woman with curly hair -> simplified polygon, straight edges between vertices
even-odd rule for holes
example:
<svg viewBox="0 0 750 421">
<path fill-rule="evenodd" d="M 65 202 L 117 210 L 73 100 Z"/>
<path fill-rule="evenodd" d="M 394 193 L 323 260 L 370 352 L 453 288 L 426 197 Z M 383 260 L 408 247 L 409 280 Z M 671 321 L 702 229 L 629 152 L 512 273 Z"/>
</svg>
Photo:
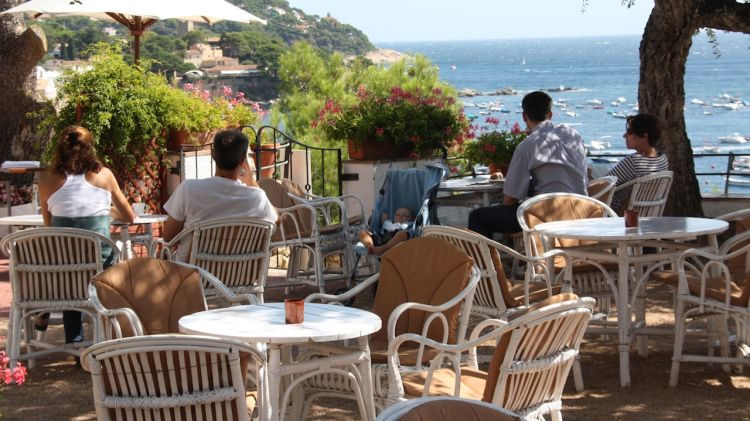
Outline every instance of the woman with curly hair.
<svg viewBox="0 0 750 421">
<path fill-rule="evenodd" d="M 113 214 L 122 221 L 132 223 L 135 215 L 111 171 L 104 166 L 96 154 L 93 137 L 90 131 L 80 126 L 69 126 L 63 130 L 59 138 L 48 174 L 40 182 L 38 187 L 42 214 L 45 226 L 58 227 L 71 227 L 92 230 L 108 237 L 110 233 L 110 211 L 114 204 Z M 76 311 L 63 311 L 63 318 L 66 343 L 70 343 L 83 341 L 82 314 Z M 103 245 L 102 250 L 105 268 L 112 264 L 115 251 Z M 46 330 L 49 314 L 38 317 L 35 327 L 39 330 Z"/>
</svg>

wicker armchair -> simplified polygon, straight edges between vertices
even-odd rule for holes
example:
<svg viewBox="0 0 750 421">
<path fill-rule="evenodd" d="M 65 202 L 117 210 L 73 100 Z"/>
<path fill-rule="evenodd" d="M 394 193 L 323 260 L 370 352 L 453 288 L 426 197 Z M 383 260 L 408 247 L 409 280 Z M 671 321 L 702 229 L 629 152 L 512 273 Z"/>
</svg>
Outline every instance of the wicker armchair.
<svg viewBox="0 0 750 421">
<path fill-rule="evenodd" d="M 729 364 L 750 364 L 750 284 L 745 276 L 739 278 L 733 277 L 733 262 L 742 261 L 746 270 L 750 259 L 750 232 L 745 231 L 724 242 L 716 254 L 696 249 L 687 250 L 680 257 L 677 264 L 678 281 L 675 311 L 675 339 L 672 368 L 669 385 L 673 387 L 677 385 L 681 362 L 703 362 L 724 364 L 725 371 L 729 371 Z M 683 351 L 688 322 L 706 318 L 707 340 L 709 351 L 705 355 L 688 354 Z M 729 320 L 734 321 L 734 331 L 736 335 L 736 356 L 730 356 L 729 335 Z M 710 347 L 717 341 L 720 346 L 720 355 L 716 357 Z M 663 272 L 663 281 L 667 282 L 674 278 L 673 273 Z"/>
<path fill-rule="evenodd" d="M 174 260 L 176 246 L 189 247 L 188 263 L 206 270 L 220 280 L 222 284 L 236 294 L 255 294 L 262 303 L 267 278 L 270 256 L 270 238 L 275 227 L 273 223 L 255 218 L 226 218 L 199 223 L 181 232 L 167 243 L 162 239 L 157 239 L 152 242 L 150 248 L 151 257 L 158 255 L 165 260 Z M 208 283 L 203 287 L 207 299 L 219 298 L 221 294 Z"/>
<path fill-rule="evenodd" d="M 393 379 L 389 376 L 388 361 L 392 341 L 396 336 L 410 332 L 426 336 L 443 343 L 454 344 L 463 342 L 467 329 L 473 294 L 479 282 L 479 271 L 468 256 L 450 243 L 438 238 L 419 237 L 403 243 L 382 255 L 380 273 L 365 280 L 344 294 L 338 296 L 317 294 L 307 297 L 307 301 L 341 302 L 348 300 L 375 283 L 379 283 L 372 311 L 380 316 L 383 321 L 383 328 L 371 336 L 370 341 L 375 405 L 381 409 L 385 407 L 389 389 L 394 387 Z M 309 378 L 304 385 L 307 405 L 320 396 L 334 396 L 356 400 L 353 390 L 357 386 L 342 376 L 322 375 Z M 407 347 L 401 350 L 401 369 L 408 370 L 426 365 L 435 354 L 421 347 Z M 347 347 L 320 349 L 327 356 L 352 352 Z M 313 357 L 316 350 L 311 348 L 307 351 Z M 429 268 L 425 264 L 426 260 L 430 262 Z"/>
<path fill-rule="evenodd" d="M 615 212 L 601 201 L 587 196 L 571 193 L 549 193 L 533 197 L 522 203 L 517 212 L 519 223 L 523 231 L 526 254 L 531 257 L 538 256 L 549 250 L 588 244 L 578 240 L 557 240 L 553 242 L 542 236 L 535 230 L 535 226 L 545 222 L 573 220 L 587 218 L 610 217 L 616 216 Z M 603 264 L 575 259 L 572 263 L 572 288 L 573 292 L 582 296 L 590 296 L 597 299 L 598 312 L 609 316 L 613 294 L 617 289 L 616 285 L 609 285 L 608 278 L 605 273 L 609 272 L 612 279 L 617 279 L 618 268 L 616 264 Z M 554 262 L 555 267 L 559 270 L 566 266 L 566 262 L 557 257 Z"/>
<path fill-rule="evenodd" d="M 592 313 L 594 300 L 590 298 L 580 298 L 572 294 L 562 294 L 550 298 L 531 307 L 508 321 L 489 319 L 477 325 L 466 343 L 454 345 L 445 345 L 416 334 L 401 334 L 391 342 L 389 357 L 390 376 L 396 380 L 397 387 L 390 390 L 389 401 L 402 400 L 407 397 L 434 396 L 455 396 L 488 402 L 519 414 L 530 419 L 543 419 L 544 414 L 551 414 L 552 419 L 561 419 L 561 398 L 566 379 L 578 353 L 580 344 Z M 407 343 L 414 343 L 433 349 L 439 353 L 433 360 L 428 370 L 405 373 L 399 370 L 399 355 L 395 351 Z M 477 368 L 477 349 L 480 345 L 495 347 L 487 373 Z M 466 365 L 460 364 L 462 353 L 468 353 Z M 445 364 L 446 360 L 452 363 L 448 368 Z"/>
<path fill-rule="evenodd" d="M 6 348 L 12 367 L 19 360 L 30 360 L 32 366 L 36 357 L 51 353 L 62 352 L 76 356 L 80 355 L 80 349 L 92 343 L 91 341 L 73 344 L 57 345 L 46 341 L 46 333 L 40 333 L 35 339 L 33 324 L 37 315 L 58 311 L 73 310 L 82 312 L 93 320 L 94 342 L 98 340 L 98 320 L 95 316 L 94 305 L 87 295 L 87 289 L 90 278 L 103 269 L 102 245 L 108 245 L 115 253 L 116 262 L 120 256 L 114 242 L 96 232 L 73 228 L 37 228 L 20 231 L 5 236 L 0 243 L 0 247 L 10 258 L 10 278 L 13 297 L 9 316 Z M 26 353 L 21 353 L 21 342 L 25 336 Z"/>
<path fill-rule="evenodd" d="M 615 195 L 627 195 L 628 199 L 625 206 L 621 211 L 632 209 L 638 211 L 640 217 L 658 216 L 662 216 L 663 211 L 666 204 L 673 178 L 673 171 L 661 171 L 626 182 L 615 188 Z"/>
<path fill-rule="evenodd" d="M 593 180 L 588 183 L 587 188 L 588 196 L 598 200 L 610 206 L 615 192 L 615 188 L 617 180 L 617 176 L 605 176 Z"/>
<path fill-rule="evenodd" d="M 92 376 L 95 408 L 98 420 L 145 419 L 170 420 L 175 419 L 188 421 L 214 419 L 249 421 L 254 410 L 258 410 L 259 419 L 266 419 L 267 399 L 263 393 L 248 396 L 245 387 L 241 355 L 247 355 L 257 365 L 266 366 L 265 356 L 256 349 L 240 342 L 199 336 L 179 335 L 154 335 L 103 342 L 86 349 L 82 355 L 82 365 Z"/>
<path fill-rule="evenodd" d="M 295 183 L 286 179 L 279 181 L 271 179 L 260 179 L 258 184 L 266 193 L 269 199 L 279 212 L 276 231 L 271 238 L 271 249 L 288 247 L 290 251 L 287 273 L 287 282 L 277 286 L 287 286 L 303 284 L 317 286 L 321 293 L 325 293 L 326 281 L 344 279 L 349 283 L 353 267 L 354 257 L 352 237 L 354 231 L 350 227 L 348 218 L 340 215 L 348 215 L 346 204 L 337 198 L 319 198 L 298 203 L 303 192 Z M 325 258 L 332 255 L 340 256 L 341 268 L 326 268 Z M 334 222 L 338 218 L 340 223 Z"/>
<path fill-rule="evenodd" d="M 257 302 L 254 295 L 235 295 L 210 273 L 203 269 L 192 265 L 153 258 L 135 258 L 113 266 L 95 276 L 88 287 L 91 300 L 100 321 L 100 337 L 108 339 L 168 333 L 179 333 L 178 322 L 182 316 L 206 310 L 207 306 L 202 285 L 209 285 L 229 302 L 240 304 L 253 304 Z"/>
</svg>

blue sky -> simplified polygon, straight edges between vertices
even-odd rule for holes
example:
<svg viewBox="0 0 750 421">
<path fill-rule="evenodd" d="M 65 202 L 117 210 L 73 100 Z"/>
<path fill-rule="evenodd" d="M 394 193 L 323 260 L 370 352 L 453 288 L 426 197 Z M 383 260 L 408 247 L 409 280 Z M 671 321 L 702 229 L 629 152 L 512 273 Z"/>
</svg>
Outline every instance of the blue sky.
<svg viewBox="0 0 750 421">
<path fill-rule="evenodd" d="M 436 0 L 289 0 L 290 5 L 301 9 L 310 14 L 324 16 L 329 13 L 340 21 L 350 24 L 360 29 L 374 42 L 492 39 L 641 34 L 653 6 L 653 0 L 637 0 L 635 6 L 629 9 L 621 5 L 620 0 L 590 0 L 586 12 L 582 14 L 582 0 L 468 0 L 458 1 Z"/>
</svg>

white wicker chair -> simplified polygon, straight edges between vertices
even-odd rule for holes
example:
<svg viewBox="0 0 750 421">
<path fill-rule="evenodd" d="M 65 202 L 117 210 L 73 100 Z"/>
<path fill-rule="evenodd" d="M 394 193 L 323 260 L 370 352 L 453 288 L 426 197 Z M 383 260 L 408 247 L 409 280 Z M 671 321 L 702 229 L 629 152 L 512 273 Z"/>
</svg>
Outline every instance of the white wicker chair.
<svg viewBox="0 0 750 421">
<path fill-rule="evenodd" d="M 265 356 L 254 348 L 241 342 L 207 337 L 183 335 L 154 335 L 109 341 L 97 344 L 85 350 L 82 355 L 82 365 L 92 376 L 95 409 L 98 421 L 147 419 L 162 420 L 250 420 L 254 405 L 259 411 L 260 419 L 266 419 L 266 396 L 261 392 L 258 397 L 257 407 L 246 393 L 241 356 L 249 356 L 256 364 L 266 366 Z"/>
<path fill-rule="evenodd" d="M 617 176 L 605 176 L 593 180 L 588 183 L 587 188 L 588 196 L 597 199 L 610 206 L 615 192 L 615 188 L 617 180 Z"/>
<path fill-rule="evenodd" d="M 517 212 L 518 221 L 523 231 L 526 254 L 531 257 L 538 256 L 547 251 L 564 247 L 569 247 L 585 244 L 578 240 L 557 240 L 553 243 L 535 230 L 535 226 L 544 222 L 560 221 L 601 217 L 612 217 L 616 216 L 615 212 L 603 202 L 587 196 L 571 193 L 549 193 L 533 197 L 522 203 Z M 572 286 L 573 292 L 582 296 L 590 296 L 597 299 L 599 312 L 609 315 L 613 291 L 617 290 L 616 285 L 609 285 L 604 272 L 611 272 L 616 280 L 618 269 L 616 264 L 604 265 L 594 262 L 583 262 L 579 260 L 572 260 Z M 562 268 L 565 262 L 559 258 L 554 262 L 558 268 Z"/>
<path fill-rule="evenodd" d="M 250 294 L 236 295 L 205 269 L 188 264 L 153 258 L 136 258 L 114 265 L 93 277 L 88 287 L 89 295 L 100 322 L 100 338 L 113 339 L 126 337 L 170 333 L 179 333 L 178 322 L 180 317 L 208 309 L 202 287 L 208 285 L 225 299 L 234 304 L 253 304 L 257 302 L 256 297 Z"/>
<path fill-rule="evenodd" d="M 73 344 L 57 345 L 46 342 L 46 333 L 41 333 L 35 340 L 33 326 L 36 315 L 67 310 L 81 311 L 93 320 L 94 343 L 98 340 L 98 325 L 93 304 L 87 294 L 88 283 L 92 276 L 103 269 L 102 244 L 108 245 L 115 252 L 115 261 L 119 260 L 119 251 L 113 241 L 93 231 L 71 228 L 34 228 L 6 235 L 0 243 L 0 247 L 10 258 L 10 280 L 13 295 L 8 325 L 7 353 L 12 367 L 20 359 L 29 360 L 33 366 L 36 357 L 51 353 L 62 352 L 76 356 L 80 355 L 80 349 L 93 342 L 89 341 Z M 26 353 L 21 353 L 22 337 L 26 339 Z"/>
<path fill-rule="evenodd" d="M 672 368 L 669 385 L 673 387 L 677 385 L 681 362 L 703 362 L 724 364 L 725 371 L 729 371 L 729 364 L 750 364 L 750 285 L 745 278 L 737 279 L 738 283 L 733 282 L 731 266 L 732 261 L 744 261 L 746 269 L 750 261 L 750 232 L 746 231 L 735 236 L 725 242 L 717 254 L 695 249 L 685 251 L 679 259 L 677 265 L 679 280 L 677 292 L 675 314 L 675 339 Z M 688 320 L 708 318 L 707 327 L 707 341 L 708 351 L 706 355 L 684 354 L 684 345 Z M 736 357 L 731 357 L 729 351 L 729 320 L 733 320 L 736 337 Z M 711 348 L 717 339 L 720 345 L 721 355 L 715 356 Z"/>
<path fill-rule="evenodd" d="M 508 321 L 489 319 L 477 325 L 466 343 L 454 345 L 442 344 L 417 334 L 403 334 L 396 337 L 389 346 L 389 375 L 396 380 L 395 387 L 390 389 L 389 401 L 394 403 L 408 397 L 433 396 L 456 396 L 488 402 L 519 414 L 530 419 L 543 419 L 544 414 L 551 414 L 553 420 L 561 420 L 561 398 L 566 379 L 578 353 L 580 344 L 592 313 L 594 300 L 588 297 L 579 299 L 574 294 L 561 294 L 539 303 Z M 409 341 L 438 351 L 428 370 L 408 373 L 399 370 L 399 356 L 395 351 Z M 478 369 L 476 348 L 480 346 L 495 347 L 487 373 Z M 461 355 L 468 352 L 466 365 L 461 365 Z M 493 330 L 484 334 L 488 328 Z"/>
<path fill-rule="evenodd" d="M 275 225 L 270 222 L 255 218 L 226 218 L 199 223 L 181 232 L 167 243 L 162 239 L 156 239 L 151 244 L 151 256 L 157 256 L 157 248 L 161 247 L 160 257 L 169 260 L 174 260 L 176 246 L 182 242 L 181 247 L 189 247 L 188 263 L 203 268 L 220 280 L 222 284 L 236 294 L 255 294 L 262 303 L 267 278 L 270 256 L 270 241 Z M 212 288 L 210 284 L 204 285 L 205 294 L 208 299 L 219 297 L 219 293 Z"/>
<path fill-rule="evenodd" d="M 663 211 L 666 204 L 673 178 L 673 171 L 661 171 L 638 178 L 622 184 L 615 188 L 615 195 L 624 194 L 629 197 L 623 210 L 637 210 L 640 217 L 649 217 L 662 216 Z"/>
<path fill-rule="evenodd" d="M 480 401 L 451 397 L 422 397 L 401 402 L 389 407 L 378 415 L 377 421 L 420 421 L 424 420 L 443 421 L 452 421 L 456 420 L 469 421 L 522 421 L 526 419 L 517 414 L 492 404 Z"/>
<path fill-rule="evenodd" d="M 402 333 L 412 332 L 427 336 L 444 343 L 461 343 L 465 339 L 473 295 L 480 278 L 479 271 L 467 255 L 446 241 L 436 238 L 419 237 L 405 242 L 383 254 L 381 261 L 381 272 L 365 280 L 347 292 L 338 296 L 317 294 L 307 297 L 307 301 L 343 302 L 350 299 L 374 284 L 379 283 L 372 311 L 380 316 L 384 322 L 381 330 L 372 335 L 370 340 L 375 404 L 380 409 L 384 408 L 389 389 L 395 384 L 388 374 L 387 357 L 393 338 Z M 304 413 L 311 402 L 319 397 L 332 396 L 350 399 L 357 399 L 353 391 L 358 386 L 342 375 L 325 374 L 312 377 L 305 382 L 306 402 Z M 433 357 L 420 346 L 403 350 L 401 369 L 410 370 L 411 366 L 422 367 Z M 348 347 L 308 348 L 309 357 L 314 358 L 314 354 L 329 356 L 352 352 Z M 430 261 L 429 267 L 423 263 Z"/>
<path fill-rule="evenodd" d="M 315 286 L 324 294 L 326 280 L 345 279 L 349 283 L 354 261 L 353 240 L 353 230 L 349 224 L 349 218 L 341 215 L 348 215 L 346 204 L 338 198 L 318 198 L 301 203 L 304 192 L 293 182 L 284 178 L 281 182 L 271 179 L 260 179 L 258 184 L 266 193 L 269 199 L 279 212 L 276 231 L 271 238 L 271 249 L 289 247 L 290 253 L 287 269 L 287 282 L 276 286 L 289 286 L 303 284 Z M 325 257 L 339 254 L 342 267 L 338 270 L 330 270 L 326 273 Z M 307 262 L 308 255 L 312 257 L 311 262 Z M 333 222 L 339 218 L 341 223 Z"/>
<path fill-rule="evenodd" d="M 454 244 L 472 258 L 480 271 L 481 279 L 476 291 L 471 309 L 473 313 L 490 318 L 506 319 L 519 311 L 524 311 L 529 304 L 541 301 L 561 291 L 562 284 L 551 285 L 551 281 L 555 276 L 555 268 L 548 265 L 549 260 L 558 256 L 568 260 L 567 254 L 560 250 L 550 250 L 540 256 L 530 257 L 524 256 L 505 246 L 471 231 L 445 226 L 427 226 L 423 232 L 424 236 L 441 238 Z M 526 263 L 526 276 L 523 283 L 511 286 L 506 279 L 504 272 L 500 253 L 505 253 L 518 260 Z M 574 366 L 575 387 L 579 391 L 584 389 L 580 365 L 577 360 Z M 569 282 L 570 271 L 567 274 Z M 536 274 L 532 268 L 536 268 Z"/>
</svg>

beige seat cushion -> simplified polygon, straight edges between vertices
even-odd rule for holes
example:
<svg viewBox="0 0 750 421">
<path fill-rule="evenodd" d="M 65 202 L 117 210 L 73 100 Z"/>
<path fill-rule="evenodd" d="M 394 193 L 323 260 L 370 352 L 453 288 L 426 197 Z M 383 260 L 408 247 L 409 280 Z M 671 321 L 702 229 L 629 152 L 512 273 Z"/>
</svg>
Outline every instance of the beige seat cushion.
<svg viewBox="0 0 750 421">
<path fill-rule="evenodd" d="M 313 228 L 311 222 L 312 217 L 309 210 L 302 208 L 292 211 L 293 219 L 280 213 L 279 218 L 276 222 L 278 229 L 275 230 L 270 241 L 281 241 L 286 238 L 287 239 L 300 237 L 303 238 L 310 237 Z M 295 205 L 294 201 L 289 197 L 288 193 L 300 194 L 299 190 L 297 185 L 289 180 L 285 179 L 281 182 L 268 178 L 263 178 L 258 181 L 259 186 L 266 194 L 272 205 L 278 209 L 282 209 L 291 207 Z"/>
<path fill-rule="evenodd" d="M 388 251 L 382 256 L 379 283 L 372 311 L 383 319 L 383 327 L 371 337 L 373 341 L 388 342 L 387 326 L 390 315 L 397 306 L 406 302 L 412 302 L 435 305 L 441 304 L 453 298 L 465 288 L 469 281 L 473 260 L 456 247 L 444 240 L 432 237 L 420 237 L 408 241 L 399 246 Z M 420 311 L 409 311 L 399 318 L 395 331 L 396 336 L 408 332 L 421 333 L 427 313 Z M 449 343 L 455 343 L 460 304 L 444 313 L 448 317 L 449 335 Z M 441 342 L 443 330 L 441 323 L 432 323 L 427 336 Z"/>
<path fill-rule="evenodd" d="M 746 279 L 744 288 L 739 286 L 733 282 L 730 285 L 730 304 L 736 306 L 743 307 L 747 307 L 750 300 L 750 288 L 748 285 L 750 279 Z M 726 296 L 726 284 L 724 278 L 709 278 L 706 282 L 706 297 L 723 302 Z M 679 276 L 677 271 L 666 270 L 664 271 L 656 271 L 651 274 L 652 278 L 658 281 L 677 288 L 679 283 Z M 690 294 L 698 296 L 700 295 L 701 282 L 699 278 L 692 274 L 686 273 Z"/>
<path fill-rule="evenodd" d="M 141 322 L 146 334 L 179 333 L 178 322 L 182 316 L 206 310 L 199 272 L 165 260 L 150 258 L 135 258 L 117 264 L 100 273 L 92 281 L 96 288 L 98 298 L 106 308 L 111 309 L 127 307 L 135 311 Z M 123 328 L 123 336 L 128 337 L 134 335 L 125 319 L 120 319 L 120 324 Z"/>
<path fill-rule="evenodd" d="M 555 221 L 560 221 L 591 218 L 606 217 L 603 207 L 583 199 L 572 197 L 555 197 L 541 201 L 526 209 L 524 216 L 525 221 L 528 226 L 532 228 L 541 223 Z M 555 241 L 555 248 L 576 246 L 596 243 L 591 241 L 584 241 L 572 239 L 559 239 Z M 542 250 L 537 250 L 538 255 L 544 252 Z"/>
<path fill-rule="evenodd" d="M 437 399 L 420 404 L 399 417 L 399 421 L 424 421 L 426 420 L 439 421 L 459 420 L 464 421 L 485 421 L 489 420 L 500 421 L 521 421 L 520 417 L 500 412 L 500 408 L 495 409 L 482 405 L 478 405 L 474 401 L 448 400 Z"/>
<path fill-rule="evenodd" d="M 475 400 L 481 400 L 486 387 L 487 377 L 487 373 L 480 370 L 474 369 L 467 367 L 461 367 L 461 378 L 460 397 Z M 455 378 L 455 373 L 449 368 L 434 370 L 430 387 L 429 396 L 454 396 Z M 410 396 L 422 396 L 427 374 L 426 370 L 403 375 L 402 379 L 405 393 Z"/>
</svg>

